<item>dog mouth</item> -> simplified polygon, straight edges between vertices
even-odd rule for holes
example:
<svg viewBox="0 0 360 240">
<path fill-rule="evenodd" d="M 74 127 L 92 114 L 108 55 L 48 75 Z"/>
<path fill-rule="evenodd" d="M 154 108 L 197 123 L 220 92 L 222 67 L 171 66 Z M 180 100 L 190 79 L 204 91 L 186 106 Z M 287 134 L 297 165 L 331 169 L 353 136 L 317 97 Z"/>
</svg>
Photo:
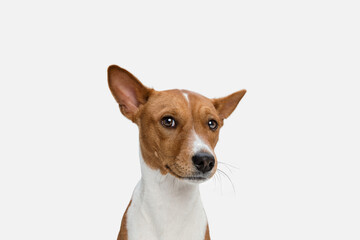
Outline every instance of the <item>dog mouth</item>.
<svg viewBox="0 0 360 240">
<path fill-rule="evenodd" d="M 207 177 L 193 175 L 191 176 L 181 176 L 173 171 L 168 165 L 165 166 L 166 168 L 169 172 L 171 174 L 180 179 L 188 180 L 193 181 L 204 181 L 208 179 Z"/>
</svg>

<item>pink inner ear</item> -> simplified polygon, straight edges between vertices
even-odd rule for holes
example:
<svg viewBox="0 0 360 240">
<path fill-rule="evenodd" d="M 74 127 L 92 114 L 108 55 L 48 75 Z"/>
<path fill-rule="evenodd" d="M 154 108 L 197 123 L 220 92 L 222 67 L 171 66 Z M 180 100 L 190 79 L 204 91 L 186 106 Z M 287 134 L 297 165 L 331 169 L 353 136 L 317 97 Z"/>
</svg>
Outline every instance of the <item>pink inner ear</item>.
<svg viewBox="0 0 360 240">
<path fill-rule="evenodd" d="M 124 115 L 130 119 L 132 119 L 134 115 L 138 110 L 139 105 L 145 103 L 147 99 L 147 96 L 149 92 L 147 88 L 141 84 L 141 82 L 134 77 L 131 73 L 115 65 L 113 65 L 108 67 L 108 81 L 110 89 L 113 95 L 120 106 L 121 110 Z"/>
<path fill-rule="evenodd" d="M 123 85 L 125 86 L 118 86 L 118 93 L 120 93 L 116 96 L 120 99 L 117 99 L 119 104 L 126 107 L 126 109 L 130 112 L 136 112 L 137 108 L 139 105 L 139 103 L 137 99 L 136 98 L 135 90 L 130 87 Z"/>
<path fill-rule="evenodd" d="M 131 88 L 127 88 L 129 89 L 124 89 L 124 97 L 126 97 L 127 98 L 129 103 L 137 107 L 139 106 L 139 103 L 137 99 L 136 98 L 135 90 Z"/>
</svg>

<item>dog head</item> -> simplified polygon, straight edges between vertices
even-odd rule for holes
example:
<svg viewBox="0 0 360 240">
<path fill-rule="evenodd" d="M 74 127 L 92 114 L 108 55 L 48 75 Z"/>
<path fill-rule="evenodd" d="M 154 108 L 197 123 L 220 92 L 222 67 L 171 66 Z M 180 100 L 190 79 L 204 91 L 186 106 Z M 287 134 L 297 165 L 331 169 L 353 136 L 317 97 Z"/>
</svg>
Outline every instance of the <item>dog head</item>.
<svg viewBox="0 0 360 240">
<path fill-rule="evenodd" d="M 140 148 L 144 161 L 150 168 L 160 170 L 161 174 L 171 174 L 177 178 L 194 182 L 200 182 L 208 179 L 214 175 L 217 167 L 217 161 L 214 149 L 217 143 L 219 136 L 219 130 L 223 126 L 223 122 L 234 110 L 246 92 L 246 90 L 242 90 L 222 98 L 210 99 L 192 91 L 173 89 L 175 90 L 158 91 L 145 87 L 139 80 L 126 70 L 112 64 L 108 69 L 108 81 L 110 89 L 114 97 L 118 104 L 123 115 L 138 125 L 140 137 Z"/>
</svg>

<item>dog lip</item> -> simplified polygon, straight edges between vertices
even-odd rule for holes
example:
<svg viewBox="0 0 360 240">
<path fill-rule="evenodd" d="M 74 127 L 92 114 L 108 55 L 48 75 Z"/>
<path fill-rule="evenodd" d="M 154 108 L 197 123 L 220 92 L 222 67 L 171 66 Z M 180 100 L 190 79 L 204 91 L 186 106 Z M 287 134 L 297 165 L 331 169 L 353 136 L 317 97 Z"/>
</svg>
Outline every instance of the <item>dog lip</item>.
<svg viewBox="0 0 360 240">
<path fill-rule="evenodd" d="M 168 169 L 170 173 L 181 179 L 192 180 L 198 181 L 199 180 L 205 180 L 208 178 L 197 176 L 192 176 L 184 177 L 177 174 L 167 165 L 165 166 L 167 170 Z"/>
</svg>

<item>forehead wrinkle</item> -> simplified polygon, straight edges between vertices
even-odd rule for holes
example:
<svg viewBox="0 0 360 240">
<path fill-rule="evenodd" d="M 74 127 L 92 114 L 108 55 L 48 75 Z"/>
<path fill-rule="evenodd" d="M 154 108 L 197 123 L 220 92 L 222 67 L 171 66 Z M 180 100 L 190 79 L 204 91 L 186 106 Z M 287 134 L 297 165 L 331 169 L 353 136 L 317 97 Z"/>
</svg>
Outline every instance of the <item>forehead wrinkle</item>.
<svg viewBox="0 0 360 240">
<path fill-rule="evenodd" d="M 205 110 L 208 112 L 211 112 L 211 108 L 208 106 L 207 105 L 205 99 L 202 95 L 196 94 L 197 93 L 188 92 L 189 104 L 189 109 L 191 112 L 193 118 L 196 119 L 197 115 Z"/>
<path fill-rule="evenodd" d="M 203 116 L 207 118 L 212 118 L 217 121 L 220 121 L 220 119 L 215 109 L 212 108 L 207 106 L 201 106 L 199 110 L 197 112 L 201 114 Z M 210 119 L 205 119 L 208 120 Z"/>
<path fill-rule="evenodd" d="M 194 140 L 199 139 L 199 134 L 197 130 L 196 129 L 196 122 L 199 121 L 198 114 L 198 101 L 201 101 L 201 98 L 197 97 L 200 95 L 189 91 L 186 91 L 187 97 L 189 101 L 188 104 L 189 110 L 191 114 L 191 128 L 189 136 L 190 138 L 194 138 L 194 137 L 196 138 L 191 140 Z M 200 106 L 202 105 L 201 103 Z"/>
</svg>

